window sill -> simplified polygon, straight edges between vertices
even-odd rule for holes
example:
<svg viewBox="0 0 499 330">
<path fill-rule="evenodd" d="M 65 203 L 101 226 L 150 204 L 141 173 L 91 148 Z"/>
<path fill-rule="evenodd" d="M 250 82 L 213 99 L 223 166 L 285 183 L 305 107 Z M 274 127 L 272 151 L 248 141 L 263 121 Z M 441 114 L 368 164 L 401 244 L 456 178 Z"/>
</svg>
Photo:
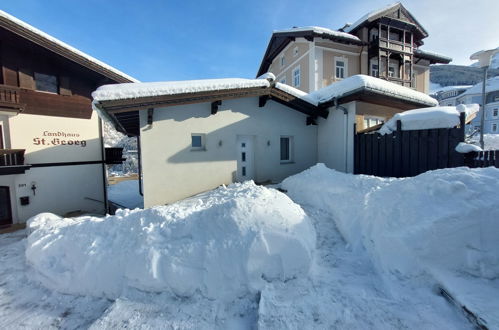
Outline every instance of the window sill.
<svg viewBox="0 0 499 330">
<path fill-rule="evenodd" d="M 198 152 L 199 151 L 206 151 L 206 148 L 191 148 L 190 151 Z"/>
<path fill-rule="evenodd" d="M 281 166 L 282 165 L 291 164 L 295 164 L 295 162 L 293 161 L 280 161 Z"/>
</svg>

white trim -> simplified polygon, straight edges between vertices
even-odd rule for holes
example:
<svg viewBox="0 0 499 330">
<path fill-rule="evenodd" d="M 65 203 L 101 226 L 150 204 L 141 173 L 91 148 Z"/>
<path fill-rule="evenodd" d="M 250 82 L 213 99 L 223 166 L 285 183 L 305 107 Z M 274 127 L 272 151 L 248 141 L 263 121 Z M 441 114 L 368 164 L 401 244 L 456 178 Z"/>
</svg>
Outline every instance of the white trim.
<svg viewBox="0 0 499 330">
<path fill-rule="evenodd" d="M 316 61 L 315 54 L 315 49 L 314 44 L 312 41 L 309 45 L 309 50 L 310 52 L 308 64 L 309 71 L 308 84 L 308 90 L 304 90 L 307 92 L 312 92 L 316 90 L 315 79 L 316 68 L 315 61 Z"/>
<path fill-rule="evenodd" d="M 344 55 L 359 56 L 360 54 L 355 52 L 351 52 L 337 49 L 320 46 L 315 46 L 318 48 L 327 51 L 333 52 Z M 362 54 L 367 54 L 367 52 L 362 52 Z"/>
<path fill-rule="evenodd" d="M 343 56 L 335 56 L 334 59 L 333 74 L 334 80 L 341 80 L 346 78 L 349 77 L 348 70 L 348 58 L 347 58 Z M 337 77 L 336 72 L 336 67 L 337 61 L 341 61 L 344 63 L 343 72 L 343 77 Z"/>
<path fill-rule="evenodd" d="M 294 68 L 293 68 L 291 76 L 292 81 L 291 82 L 293 87 L 300 87 L 301 85 L 302 75 L 301 70 L 301 66 L 299 65 Z M 299 80 L 297 85 L 295 85 L 295 75 L 294 73 L 298 70 L 299 72 L 299 76 L 298 74 Z"/>
<path fill-rule="evenodd" d="M 302 59 L 307 55 L 309 54 L 310 50 L 308 50 L 301 56 L 286 67 L 276 76 L 276 80 L 278 80 L 279 77 L 287 72 L 290 68 L 294 66 Z"/>
<path fill-rule="evenodd" d="M 206 134 L 202 133 L 191 133 L 191 146 L 190 150 L 193 151 L 206 151 Z M 200 147 L 196 147 L 192 146 L 192 138 L 195 136 L 199 136 L 201 139 L 201 145 Z"/>
<path fill-rule="evenodd" d="M 324 62 L 323 55 L 323 50 L 318 48 L 315 52 L 316 64 L 317 64 L 315 78 L 315 90 L 321 89 L 323 86 L 323 75 L 324 77 L 323 70 L 323 60 Z"/>
</svg>

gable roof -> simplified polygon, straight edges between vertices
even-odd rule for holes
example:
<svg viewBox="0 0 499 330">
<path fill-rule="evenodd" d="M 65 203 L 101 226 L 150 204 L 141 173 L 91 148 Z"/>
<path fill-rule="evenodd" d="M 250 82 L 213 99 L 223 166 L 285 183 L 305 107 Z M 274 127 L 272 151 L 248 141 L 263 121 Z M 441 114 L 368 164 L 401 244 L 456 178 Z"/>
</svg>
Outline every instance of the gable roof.
<svg viewBox="0 0 499 330">
<path fill-rule="evenodd" d="M 272 31 L 273 33 L 269 42 L 257 74 L 259 76 L 267 72 L 273 60 L 289 43 L 300 37 L 305 39 L 311 41 L 315 38 L 320 38 L 342 43 L 358 45 L 362 45 L 364 44 L 358 37 L 348 33 L 315 26 L 310 26 L 308 27 L 297 27 L 289 29 Z"/>
<path fill-rule="evenodd" d="M 400 10 L 400 15 L 404 17 L 409 23 L 415 27 L 420 31 L 423 38 L 428 36 L 428 32 L 424 28 L 416 19 L 400 2 L 397 2 L 384 7 L 370 12 L 363 16 L 353 24 L 343 29 L 346 32 L 351 33 L 355 31 L 359 28 L 372 22 L 384 16 L 388 16 L 392 19 L 400 20 L 400 17 L 394 17 L 389 15 L 399 10 Z"/>
<path fill-rule="evenodd" d="M 118 70 L 71 46 L 28 24 L 5 12 L 0 9 L 0 27 L 4 28 L 38 45 L 64 57 L 76 63 L 105 76 L 117 82 L 125 83 L 128 82 L 138 82 L 138 80 Z"/>
<path fill-rule="evenodd" d="M 275 82 L 273 74 L 255 79 L 243 79 L 239 78 L 198 80 L 173 82 L 119 84 L 101 86 L 92 94 L 94 98 L 93 105 L 99 114 L 110 120 L 119 131 L 131 135 L 136 135 L 140 134 L 139 111 L 156 108 L 197 103 L 215 103 L 222 100 L 249 97 L 259 97 L 262 105 L 269 99 L 312 117 L 320 116 L 326 118 L 328 113 L 327 108 L 337 104 L 353 101 L 361 101 L 396 107 L 405 110 L 417 107 L 434 106 L 439 104 L 436 100 L 423 93 L 374 77 L 362 75 L 355 75 L 311 93 L 307 94 L 293 87 Z"/>
</svg>

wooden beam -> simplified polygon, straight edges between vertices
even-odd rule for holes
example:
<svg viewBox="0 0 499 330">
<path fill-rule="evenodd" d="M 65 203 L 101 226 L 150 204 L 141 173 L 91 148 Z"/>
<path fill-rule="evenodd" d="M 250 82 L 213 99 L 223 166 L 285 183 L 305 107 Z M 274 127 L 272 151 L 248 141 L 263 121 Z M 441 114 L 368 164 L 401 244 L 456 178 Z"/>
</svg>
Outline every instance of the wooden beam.
<svg viewBox="0 0 499 330">
<path fill-rule="evenodd" d="M 219 107 L 222 103 L 222 101 L 220 100 L 218 100 L 211 103 L 211 114 L 214 115 L 218 112 Z"/>
<path fill-rule="evenodd" d="M 269 98 L 269 95 L 264 95 L 259 97 L 259 107 L 264 107 L 266 103 Z"/>
<path fill-rule="evenodd" d="M 306 119 L 306 123 L 307 127 L 309 125 L 317 125 L 316 119 L 318 118 L 313 116 L 308 116 Z"/>
<path fill-rule="evenodd" d="M 149 108 L 147 114 L 147 123 L 148 125 L 152 125 L 153 121 L 153 118 L 154 108 Z"/>
</svg>

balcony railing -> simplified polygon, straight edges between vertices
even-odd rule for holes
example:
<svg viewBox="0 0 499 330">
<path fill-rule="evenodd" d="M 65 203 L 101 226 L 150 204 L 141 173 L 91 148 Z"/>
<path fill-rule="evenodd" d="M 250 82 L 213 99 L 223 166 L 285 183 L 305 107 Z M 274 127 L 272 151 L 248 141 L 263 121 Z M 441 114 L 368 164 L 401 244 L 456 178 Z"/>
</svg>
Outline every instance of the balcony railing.
<svg viewBox="0 0 499 330">
<path fill-rule="evenodd" d="M 0 149 L 0 166 L 20 166 L 25 165 L 24 162 L 24 157 L 25 149 Z"/>
<path fill-rule="evenodd" d="M 401 41 L 394 40 L 390 40 L 386 38 L 376 38 L 371 42 L 370 46 L 373 47 L 378 47 L 406 53 L 411 54 L 413 53 L 413 48 L 411 44 L 409 43 L 405 43 Z"/>
<path fill-rule="evenodd" d="M 4 107 L 18 109 L 22 109 L 23 107 L 20 102 L 20 89 L 17 87 L 5 85 L 0 85 L 0 107 Z"/>
</svg>

